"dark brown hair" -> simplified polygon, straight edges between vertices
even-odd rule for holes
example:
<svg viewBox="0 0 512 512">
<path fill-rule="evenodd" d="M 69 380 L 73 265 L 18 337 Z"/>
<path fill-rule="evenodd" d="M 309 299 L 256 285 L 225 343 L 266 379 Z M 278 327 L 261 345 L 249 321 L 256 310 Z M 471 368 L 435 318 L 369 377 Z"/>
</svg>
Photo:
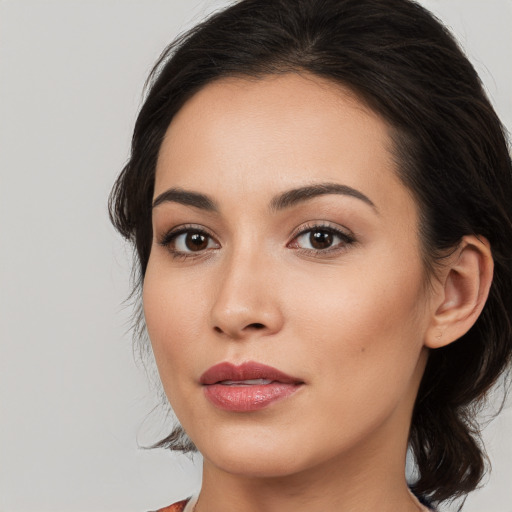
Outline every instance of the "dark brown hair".
<svg viewBox="0 0 512 512">
<path fill-rule="evenodd" d="M 394 132 L 395 151 L 401 180 L 413 192 L 421 210 L 421 235 L 426 266 L 431 273 L 444 252 L 457 246 L 464 234 L 484 235 L 490 242 L 495 265 L 494 279 L 486 306 L 472 329 L 454 344 L 431 352 L 415 406 L 409 440 L 419 475 L 412 489 L 419 495 L 438 502 L 464 495 L 477 486 L 485 470 L 485 458 L 474 414 L 477 406 L 512 359 L 512 164 L 503 128 L 483 90 L 475 70 L 444 26 L 423 8 L 411 0 L 242 0 L 206 20 L 166 48 L 150 76 L 148 93 L 137 120 L 133 136 L 131 156 L 111 192 L 110 209 L 112 221 L 121 234 L 134 243 L 138 259 L 139 280 L 135 284 L 139 289 L 146 270 L 152 242 L 151 211 L 156 162 L 162 139 L 174 115 L 195 92 L 216 79 L 229 76 L 263 77 L 270 74 L 293 72 L 313 73 L 349 88 L 390 124 Z M 194 448 L 179 427 L 157 445 L 186 451 Z"/>
</svg>

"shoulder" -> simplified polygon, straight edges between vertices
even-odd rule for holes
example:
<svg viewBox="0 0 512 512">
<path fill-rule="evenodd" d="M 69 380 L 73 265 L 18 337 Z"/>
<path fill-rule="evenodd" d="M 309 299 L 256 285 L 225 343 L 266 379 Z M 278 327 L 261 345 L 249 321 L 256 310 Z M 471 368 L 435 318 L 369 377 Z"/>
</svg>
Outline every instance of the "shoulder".
<svg viewBox="0 0 512 512">
<path fill-rule="evenodd" d="M 159 509 L 154 512 L 184 512 L 186 506 L 189 501 L 189 499 L 185 499 L 185 500 L 180 501 L 166 507 Z"/>
</svg>

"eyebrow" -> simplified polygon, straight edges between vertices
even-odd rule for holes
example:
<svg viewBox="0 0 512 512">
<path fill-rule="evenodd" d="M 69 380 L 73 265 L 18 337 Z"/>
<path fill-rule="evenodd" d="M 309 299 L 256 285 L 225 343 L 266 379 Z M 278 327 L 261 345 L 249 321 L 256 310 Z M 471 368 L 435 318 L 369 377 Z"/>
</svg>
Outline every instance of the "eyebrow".
<svg viewBox="0 0 512 512">
<path fill-rule="evenodd" d="M 284 192 L 273 198 L 270 203 L 270 209 L 273 211 L 278 211 L 289 208 L 303 202 L 310 200 L 319 196 L 333 194 L 348 196 L 358 199 L 369 205 L 378 213 L 377 207 L 368 197 L 361 192 L 349 186 L 335 183 L 322 183 L 301 187 Z M 218 212 L 219 208 L 214 200 L 205 194 L 186 190 L 179 188 L 170 188 L 162 193 L 153 201 L 152 208 L 155 208 L 161 204 L 167 202 L 173 202 L 193 207 L 212 212 Z"/>
<path fill-rule="evenodd" d="M 320 183 L 287 191 L 277 196 L 271 201 L 270 206 L 272 210 L 277 211 L 291 207 L 297 204 L 323 195 L 334 194 L 342 195 L 352 197 L 362 201 L 370 206 L 378 213 L 378 210 L 374 203 L 365 195 L 361 192 L 349 186 L 335 183 Z"/>
<path fill-rule="evenodd" d="M 215 202 L 205 194 L 184 190 L 180 188 L 170 188 L 162 193 L 153 201 L 152 208 L 154 208 L 165 202 L 173 202 L 213 212 L 218 212 L 218 208 Z"/>
</svg>

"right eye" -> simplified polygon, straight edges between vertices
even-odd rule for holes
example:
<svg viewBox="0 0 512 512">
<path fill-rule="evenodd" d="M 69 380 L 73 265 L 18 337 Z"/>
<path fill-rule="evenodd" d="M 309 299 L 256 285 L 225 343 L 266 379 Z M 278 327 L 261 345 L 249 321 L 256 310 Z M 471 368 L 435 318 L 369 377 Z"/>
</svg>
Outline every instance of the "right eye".
<svg viewBox="0 0 512 512">
<path fill-rule="evenodd" d="M 168 232 L 159 243 L 168 249 L 174 257 L 187 257 L 201 254 L 208 250 L 220 248 L 220 245 L 205 231 L 197 228 L 187 227 L 186 227 Z"/>
</svg>

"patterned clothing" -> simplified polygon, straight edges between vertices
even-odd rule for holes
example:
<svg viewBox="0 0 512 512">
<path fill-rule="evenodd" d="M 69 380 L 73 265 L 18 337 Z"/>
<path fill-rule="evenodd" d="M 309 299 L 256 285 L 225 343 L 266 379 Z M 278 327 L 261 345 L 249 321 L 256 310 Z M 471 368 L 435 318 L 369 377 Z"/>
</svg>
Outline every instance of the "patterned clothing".
<svg viewBox="0 0 512 512">
<path fill-rule="evenodd" d="M 164 508 L 159 509 L 157 512 L 183 512 L 188 500 L 183 500 L 181 501 Z"/>
<path fill-rule="evenodd" d="M 160 509 L 155 512 L 193 512 L 194 505 L 197 501 L 197 497 L 192 497 L 194 498 L 189 498 L 176 503 L 167 507 Z M 422 511 L 427 512 L 435 512 L 433 508 L 429 508 L 422 503 L 420 503 L 421 508 L 422 506 Z"/>
<path fill-rule="evenodd" d="M 196 497 L 192 498 L 189 498 L 175 503 L 171 505 L 157 510 L 156 512 L 192 512 L 197 499 Z"/>
</svg>

